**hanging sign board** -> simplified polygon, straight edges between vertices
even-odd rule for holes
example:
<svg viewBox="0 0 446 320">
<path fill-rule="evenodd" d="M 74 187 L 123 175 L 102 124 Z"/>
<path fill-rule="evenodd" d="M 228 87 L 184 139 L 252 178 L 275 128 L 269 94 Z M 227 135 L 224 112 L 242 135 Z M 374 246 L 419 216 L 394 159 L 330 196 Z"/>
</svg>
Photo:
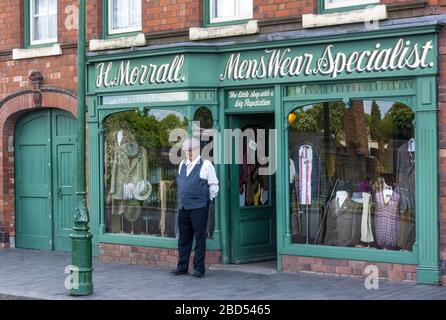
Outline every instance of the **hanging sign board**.
<svg viewBox="0 0 446 320">
<path fill-rule="evenodd" d="M 275 93 L 273 88 L 260 88 L 258 89 L 236 90 L 231 90 L 227 91 L 227 109 L 245 110 L 243 111 L 250 110 L 274 109 L 274 95 Z"/>
</svg>

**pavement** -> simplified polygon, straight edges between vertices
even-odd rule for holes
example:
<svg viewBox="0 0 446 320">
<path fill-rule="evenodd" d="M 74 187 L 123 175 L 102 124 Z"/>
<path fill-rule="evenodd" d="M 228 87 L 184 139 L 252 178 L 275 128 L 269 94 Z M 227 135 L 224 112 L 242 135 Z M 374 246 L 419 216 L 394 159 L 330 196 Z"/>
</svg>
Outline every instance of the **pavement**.
<svg viewBox="0 0 446 320">
<path fill-rule="evenodd" d="M 364 279 L 358 278 L 300 273 L 275 272 L 273 263 L 264 263 L 236 266 L 218 266 L 208 269 L 204 278 L 195 278 L 189 275 L 171 276 L 168 268 L 117 264 L 103 264 L 94 258 L 94 295 L 87 297 L 70 297 L 64 285 L 67 274 L 63 273 L 70 262 L 71 254 L 58 252 L 18 249 L 0 250 L 0 299 L 39 299 L 62 300 L 68 299 L 113 300 L 283 300 L 325 300 L 329 299 L 348 300 L 446 300 L 446 287 L 380 280 L 378 289 L 367 290 L 364 285 Z"/>
</svg>

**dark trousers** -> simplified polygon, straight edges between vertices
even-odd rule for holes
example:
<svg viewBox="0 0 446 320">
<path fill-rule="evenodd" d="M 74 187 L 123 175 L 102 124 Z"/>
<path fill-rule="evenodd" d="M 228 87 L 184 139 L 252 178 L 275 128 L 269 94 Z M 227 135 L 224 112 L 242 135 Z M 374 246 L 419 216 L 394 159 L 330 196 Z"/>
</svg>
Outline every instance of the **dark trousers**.
<svg viewBox="0 0 446 320">
<path fill-rule="evenodd" d="M 178 223 L 179 231 L 178 247 L 179 253 L 179 261 L 177 266 L 177 270 L 186 271 L 188 270 L 190 256 L 194 237 L 196 242 L 194 260 L 193 262 L 194 266 L 194 270 L 204 274 L 205 270 L 206 237 L 206 233 L 208 217 L 208 212 L 209 206 L 207 206 L 202 208 L 189 210 L 181 209 L 179 211 Z"/>
</svg>

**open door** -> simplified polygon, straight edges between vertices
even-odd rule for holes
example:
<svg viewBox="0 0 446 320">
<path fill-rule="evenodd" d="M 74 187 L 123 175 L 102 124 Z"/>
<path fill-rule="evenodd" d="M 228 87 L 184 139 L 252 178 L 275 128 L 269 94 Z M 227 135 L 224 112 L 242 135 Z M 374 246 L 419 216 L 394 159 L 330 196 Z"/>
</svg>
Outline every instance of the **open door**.
<svg viewBox="0 0 446 320">
<path fill-rule="evenodd" d="M 231 262 L 237 264 L 276 259 L 276 218 L 274 193 L 275 189 L 275 175 L 259 175 L 259 168 L 265 165 L 265 158 L 261 159 L 264 154 L 267 158 L 271 149 L 268 144 L 270 131 L 273 127 L 274 117 L 270 114 L 258 114 L 254 115 L 237 115 L 231 116 L 230 123 L 232 129 L 242 129 L 243 143 L 233 142 L 233 160 L 230 166 L 230 216 Z M 265 130 L 265 152 L 258 152 L 257 145 L 259 141 L 259 130 Z M 243 159 L 242 163 L 236 159 Z M 249 152 L 252 152 L 250 157 Z"/>
</svg>

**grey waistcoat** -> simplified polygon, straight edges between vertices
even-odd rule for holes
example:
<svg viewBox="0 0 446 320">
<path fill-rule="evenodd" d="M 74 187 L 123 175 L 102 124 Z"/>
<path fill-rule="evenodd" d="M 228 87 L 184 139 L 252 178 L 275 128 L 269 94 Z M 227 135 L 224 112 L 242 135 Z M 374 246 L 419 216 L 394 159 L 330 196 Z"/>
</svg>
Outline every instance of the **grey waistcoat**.
<svg viewBox="0 0 446 320">
<path fill-rule="evenodd" d="M 183 163 L 177 178 L 179 209 L 183 208 L 187 210 L 202 208 L 207 206 L 210 200 L 209 197 L 209 188 L 207 180 L 201 179 L 200 176 L 200 172 L 202 167 L 203 161 L 201 158 L 196 164 L 188 176 L 186 175 L 187 171 L 186 163 Z"/>
</svg>

